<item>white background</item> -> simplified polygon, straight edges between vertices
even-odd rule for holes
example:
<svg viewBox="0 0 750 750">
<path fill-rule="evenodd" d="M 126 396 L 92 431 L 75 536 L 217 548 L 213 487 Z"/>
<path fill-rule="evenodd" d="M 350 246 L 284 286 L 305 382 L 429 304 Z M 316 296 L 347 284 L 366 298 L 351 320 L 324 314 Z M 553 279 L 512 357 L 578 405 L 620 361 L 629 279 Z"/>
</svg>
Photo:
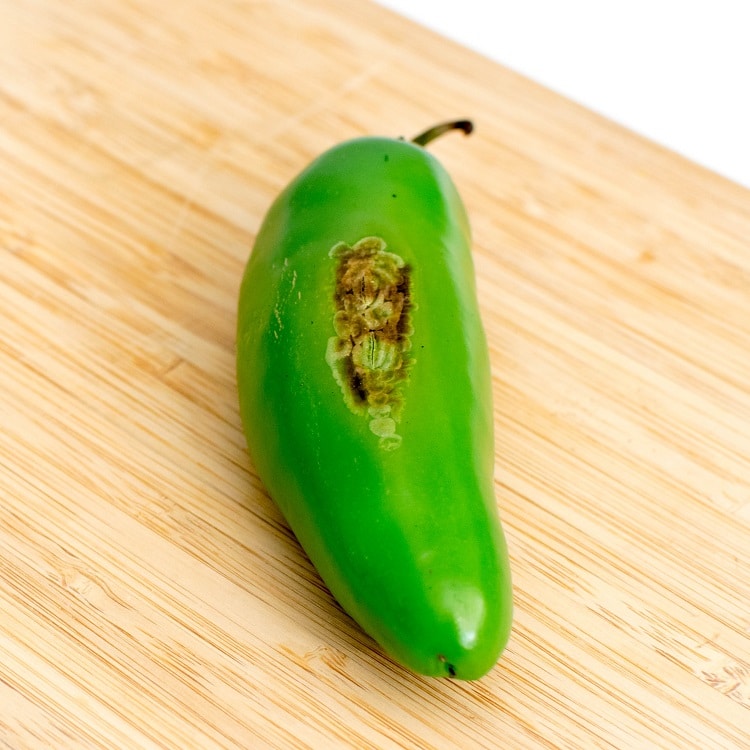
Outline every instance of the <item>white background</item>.
<svg viewBox="0 0 750 750">
<path fill-rule="evenodd" d="M 743 185 L 750 188 L 750 0 L 610 0 L 390 0 L 378 2 L 521 73 L 583 105 Z"/>
</svg>

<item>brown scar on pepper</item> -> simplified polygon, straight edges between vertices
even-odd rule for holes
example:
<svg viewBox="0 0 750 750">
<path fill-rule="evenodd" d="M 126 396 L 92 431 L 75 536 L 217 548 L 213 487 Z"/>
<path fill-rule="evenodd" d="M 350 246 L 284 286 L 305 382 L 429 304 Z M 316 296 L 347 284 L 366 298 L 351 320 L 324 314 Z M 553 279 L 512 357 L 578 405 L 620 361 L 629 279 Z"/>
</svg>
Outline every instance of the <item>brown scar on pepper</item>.
<svg viewBox="0 0 750 750">
<path fill-rule="evenodd" d="M 406 355 L 411 347 L 411 269 L 398 255 L 386 251 L 386 242 L 380 237 L 365 237 L 351 246 L 344 242 L 337 243 L 329 252 L 329 256 L 338 261 L 335 274 L 333 327 L 336 335 L 328 339 L 326 359 L 349 407 L 356 414 L 369 417 L 369 429 L 380 438 L 380 447 L 392 451 L 400 445 L 402 438 L 395 432 L 403 403 L 401 387 L 408 377 L 413 360 Z"/>
</svg>

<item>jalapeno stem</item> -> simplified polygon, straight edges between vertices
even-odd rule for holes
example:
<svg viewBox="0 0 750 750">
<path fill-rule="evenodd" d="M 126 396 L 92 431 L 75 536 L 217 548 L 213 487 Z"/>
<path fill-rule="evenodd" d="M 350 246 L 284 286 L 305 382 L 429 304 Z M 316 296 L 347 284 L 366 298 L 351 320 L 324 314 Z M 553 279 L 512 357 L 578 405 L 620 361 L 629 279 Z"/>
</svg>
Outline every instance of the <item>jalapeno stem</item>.
<svg viewBox="0 0 750 750">
<path fill-rule="evenodd" d="M 468 120 L 458 120 L 442 123 L 434 126 L 412 139 L 413 143 L 420 146 L 425 146 L 435 139 L 452 130 L 461 130 L 467 135 L 471 133 L 474 127 L 472 121 Z"/>
</svg>

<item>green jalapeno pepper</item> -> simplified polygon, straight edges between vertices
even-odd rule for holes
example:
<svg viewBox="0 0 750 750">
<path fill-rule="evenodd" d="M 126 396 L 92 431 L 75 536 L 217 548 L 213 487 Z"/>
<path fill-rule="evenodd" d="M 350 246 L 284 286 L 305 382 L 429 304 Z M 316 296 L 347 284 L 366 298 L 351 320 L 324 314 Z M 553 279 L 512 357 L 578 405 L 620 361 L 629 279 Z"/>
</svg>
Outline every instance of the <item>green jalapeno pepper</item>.
<svg viewBox="0 0 750 750">
<path fill-rule="evenodd" d="M 265 217 L 246 268 L 239 299 L 237 375 L 242 419 L 251 458 L 261 479 L 338 603 L 395 659 L 420 674 L 476 680 L 491 670 L 505 646 L 511 627 L 511 587 L 506 549 L 495 501 L 492 391 L 488 350 L 478 308 L 467 215 L 450 176 L 423 146 L 438 134 L 457 127 L 469 132 L 472 124 L 462 121 L 438 126 L 409 142 L 381 137 L 358 138 L 336 146 L 317 158 L 281 193 Z"/>
</svg>

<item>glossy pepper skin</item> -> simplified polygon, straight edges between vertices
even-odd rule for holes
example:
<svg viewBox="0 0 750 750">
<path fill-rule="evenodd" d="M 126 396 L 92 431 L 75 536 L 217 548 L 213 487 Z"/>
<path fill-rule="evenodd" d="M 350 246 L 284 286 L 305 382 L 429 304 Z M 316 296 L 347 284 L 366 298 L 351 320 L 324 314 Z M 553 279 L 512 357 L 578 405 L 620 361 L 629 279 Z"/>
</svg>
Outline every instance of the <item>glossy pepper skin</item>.
<svg viewBox="0 0 750 750">
<path fill-rule="evenodd" d="M 380 137 L 359 138 L 340 144 L 318 157 L 281 193 L 264 219 L 245 271 L 239 298 L 237 375 L 242 419 L 251 457 L 258 474 L 322 578 L 343 608 L 398 662 L 423 675 L 478 679 L 494 666 L 506 643 L 511 629 L 511 587 L 506 548 L 494 497 L 493 411 L 488 350 L 478 308 L 466 212 L 448 173 L 421 145 L 436 134 L 430 131 L 412 142 Z M 469 129 L 463 121 L 442 126 Z"/>
</svg>

